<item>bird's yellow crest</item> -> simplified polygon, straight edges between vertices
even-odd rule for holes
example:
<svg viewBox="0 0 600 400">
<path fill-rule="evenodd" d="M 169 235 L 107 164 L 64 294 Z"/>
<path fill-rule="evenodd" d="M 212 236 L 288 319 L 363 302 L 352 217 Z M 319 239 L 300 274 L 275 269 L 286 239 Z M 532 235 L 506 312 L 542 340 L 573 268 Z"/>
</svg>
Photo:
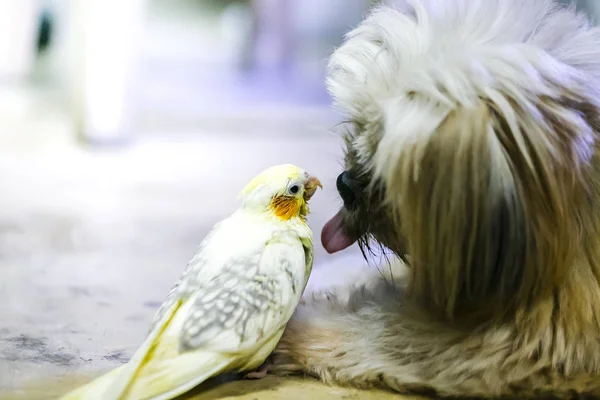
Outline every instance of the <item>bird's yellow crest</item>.
<svg viewBox="0 0 600 400">
<path fill-rule="evenodd" d="M 302 169 L 292 164 L 284 164 L 270 167 L 265 170 L 252 179 L 245 187 L 240 194 L 241 197 L 245 196 L 252 192 L 260 186 L 269 183 L 275 184 L 280 183 L 283 185 L 290 179 L 299 179 L 305 173 Z"/>
<path fill-rule="evenodd" d="M 241 192 L 240 195 L 254 210 L 269 211 L 282 220 L 287 220 L 297 217 L 304 218 L 308 212 L 307 203 L 318 187 L 323 187 L 318 179 L 310 175 L 300 168 L 291 164 L 284 164 L 271 167 L 265 170 L 251 180 Z"/>
</svg>

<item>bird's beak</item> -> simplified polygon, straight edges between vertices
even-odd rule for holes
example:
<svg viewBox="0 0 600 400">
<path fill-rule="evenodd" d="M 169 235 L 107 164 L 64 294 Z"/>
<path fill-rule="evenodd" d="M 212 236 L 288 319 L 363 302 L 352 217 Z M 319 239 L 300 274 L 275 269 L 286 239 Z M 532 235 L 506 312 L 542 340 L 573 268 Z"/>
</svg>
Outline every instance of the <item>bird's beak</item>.
<svg viewBox="0 0 600 400">
<path fill-rule="evenodd" d="M 318 188 L 322 188 L 322 185 L 318 178 L 314 177 L 315 176 L 308 175 L 306 182 L 305 180 L 304 200 L 307 201 L 313 196 L 317 189 Z"/>
</svg>

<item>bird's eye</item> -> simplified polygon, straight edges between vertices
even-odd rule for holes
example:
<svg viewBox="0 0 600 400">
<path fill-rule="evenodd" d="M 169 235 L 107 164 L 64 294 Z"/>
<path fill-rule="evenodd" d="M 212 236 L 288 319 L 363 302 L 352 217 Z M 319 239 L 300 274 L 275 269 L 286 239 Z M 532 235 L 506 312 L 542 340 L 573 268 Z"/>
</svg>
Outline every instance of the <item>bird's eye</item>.
<svg viewBox="0 0 600 400">
<path fill-rule="evenodd" d="M 290 193 L 295 194 L 297 194 L 298 193 L 300 189 L 298 185 L 294 185 L 289 188 Z"/>
</svg>

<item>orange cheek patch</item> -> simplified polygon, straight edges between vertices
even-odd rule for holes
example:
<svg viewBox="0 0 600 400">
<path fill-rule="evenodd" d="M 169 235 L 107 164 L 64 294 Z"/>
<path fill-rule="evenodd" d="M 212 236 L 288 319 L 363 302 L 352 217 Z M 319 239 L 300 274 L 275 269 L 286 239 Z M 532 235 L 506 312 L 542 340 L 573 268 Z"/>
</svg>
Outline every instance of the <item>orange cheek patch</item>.
<svg viewBox="0 0 600 400">
<path fill-rule="evenodd" d="M 284 220 L 288 220 L 299 215 L 300 211 L 300 203 L 297 198 L 292 198 L 283 196 L 279 196 L 272 199 L 271 206 L 273 209 L 276 216 Z"/>
</svg>

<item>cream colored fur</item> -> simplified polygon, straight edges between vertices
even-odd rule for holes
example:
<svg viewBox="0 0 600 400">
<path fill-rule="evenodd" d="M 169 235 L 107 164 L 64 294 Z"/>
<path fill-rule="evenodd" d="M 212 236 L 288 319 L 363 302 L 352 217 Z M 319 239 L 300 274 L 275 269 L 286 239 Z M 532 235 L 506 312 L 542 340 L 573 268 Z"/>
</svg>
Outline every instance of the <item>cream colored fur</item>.
<svg viewBox="0 0 600 400">
<path fill-rule="evenodd" d="M 384 279 L 377 273 L 365 276 L 366 286 L 348 285 L 336 294 L 308 296 L 304 305 L 299 307 L 275 353 L 275 373 L 306 373 L 331 383 L 364 387 L 379 386 L 402 392 L 414 391 L 444 396 L 496 398 L 570 397 L 573 393 L 600 396 L 600 165 L 598 147 L 600 124 L 600 30 L 591 27 L 586 18 L 549 0 L 413 0 L 378 8 L 352 32 L 331 59 L 328 84 L 336 104 L 347 116 L 353 128 L 345 137 L 348 145 L 347 168 L 369 178 L 365 193 L 379 187 L 384 196 L 361 203 L 358 210 L 345 210 L 347 226 L 356 226 L 371 213 L 384 216 L 381 224 L 364 231 L 412 261 L 401 279 Z"/>
</svg>

